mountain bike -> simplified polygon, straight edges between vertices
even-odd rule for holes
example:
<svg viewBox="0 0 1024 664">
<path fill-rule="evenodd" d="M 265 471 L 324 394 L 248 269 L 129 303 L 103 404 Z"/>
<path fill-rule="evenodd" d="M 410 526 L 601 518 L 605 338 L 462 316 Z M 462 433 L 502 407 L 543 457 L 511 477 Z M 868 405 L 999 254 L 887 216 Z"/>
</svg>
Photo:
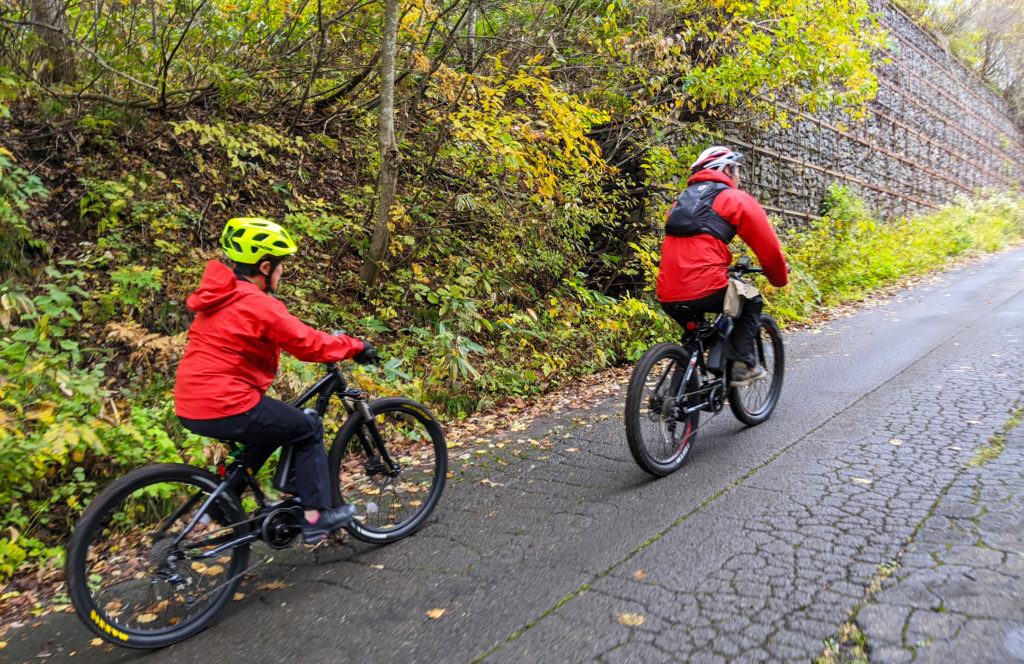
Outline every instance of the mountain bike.
<svg viewBox="0 0 1024 664">
<path fill-rule="evenodd" d="M 781 392 L 784 372 L 784 350 L 779 327 L 770 316 L 762 314 L 758 334 L 755 338 L 755 352 L 766 377 L 745 387 L 729 387 L 729 375 L 732 367 L 723 354 L 723 342 L 732 330 L 732 319 L 720 313 L 715 314 L 694 310 L 688 317 L 680 343 L 662 342 L 648 349 L 634 368 L 628 387 L 624 416 L 628 446 L 635 461 L 642 469 L 655 476 L 665 476 L 677 470 L 688 457 L 700 425 L 701 412 L 716 414 L 728 403 L 734 415 L 746 425 L 756 425 L 768 419 L 775 407 Z M 739 260 L 730 270 L 730 274 L 737 277 L 762 271 Z"/>
<path fill-rule="evenodd" d="M 158 648 L 188 638 L 205 628 L 233 595 L 247 570 L 251 544 L 259 541 L 274 549 L 290 548 L 301 534 L 303 508 L 296 497 L 272 502 L 247 467 L 245 449 L 235 443 L 227 465 L 221 461 L 215 474 L 192 465 L 165 463 L 135 469 L 108 486 L 91 502 L 74 529 L 67 551 L 66 576 L 71 600 L 79 616 L 93 632 L 116 645 L 133 648 Z M 353 503 L 358 511 L 347 531 L 359 540 L 388 544 L 409 535 L 422 526 L 440 499 L 447 475 L 447 445 L 440 425 L 426 406 L 409 399 L 394 396 L 370 401 L 359 389 L 350 387 L 337 363 L 328 363 L 323 377 L 290 403 L 300 408 L 311 404 L 319 416 L 344 412 L 345 418 L 333 440 L 328 456 L 335 503 Z M 275 489 L 288 491 L 291 448 L 284 447 L 272 484 Z M 243 500 L 228 487 L 239 481 L 252 492 Z"/>
</svg>

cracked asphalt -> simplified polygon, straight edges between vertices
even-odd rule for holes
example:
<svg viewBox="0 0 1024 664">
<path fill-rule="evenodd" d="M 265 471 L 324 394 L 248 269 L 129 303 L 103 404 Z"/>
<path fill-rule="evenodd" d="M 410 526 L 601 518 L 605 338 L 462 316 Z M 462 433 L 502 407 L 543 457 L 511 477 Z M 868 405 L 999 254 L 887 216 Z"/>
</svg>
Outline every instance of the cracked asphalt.
<svg viewBox="0 0 1024 664">
<path fill-rule="evenodd" d="M 1024 433 L 1018 425 L 1024 381 L 1024 246 L 965 265 L 813 330 L 786 334 L 787 366 L 783 395 L 770 421 L 746 429 L 726 411 L 703 425 L 690 459 L 677 473 L 656 481 L 632 464 L 621 419 L 624 386 L 606 399 L 535 422 L 525 431 L 501 433 L 476 450 L 452 450 L 454 475 L 431 521 L 418 535 L 380 548 L 352 541 L 342 548 L 285 551 L 260 568 L 210 629 L 183 643 L 149 654 L 90 646 L 91 634 L 71 615 L 55 615 L 9 634 L 2 661 L 128 661 L 142 657 L 157 663 L 322 661 L 383 662 L 807 662 L 819 656 L 848 620 L 861 630 L 871 662 L 1024 662 Z M 437 620 L 426 616 L 432 608 L 446 610 Z"/>
</svg>

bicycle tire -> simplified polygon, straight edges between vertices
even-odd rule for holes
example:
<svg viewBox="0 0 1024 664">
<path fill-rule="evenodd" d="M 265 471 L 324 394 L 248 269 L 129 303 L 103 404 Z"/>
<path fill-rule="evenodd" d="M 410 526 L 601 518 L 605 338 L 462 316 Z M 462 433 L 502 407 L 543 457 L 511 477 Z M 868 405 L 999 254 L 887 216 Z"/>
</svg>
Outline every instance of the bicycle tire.
<svg viewBox="0 0 1024 664">
<path fill-rule="evenodd" d="M 174 547 L 171 540 L 196 514 L 206 498 L 221 482 L 216 476 L 202 469 L 182 464 L 157 464 L 133 470 L 104 489 L 89 505 L 75 527 L 68 546 L 65 574 L 73 607 L 89 629 L 111 643 L 128 648 L 161 648 L 190 637 L 210 625 L 237 588 L 249 560 L 249 544 L 239 546 L 206 561 L 194 558 L 200 551 L 198 544 Z M 192 532 L 204 537 L 248 534 L 249 530 L 239 499 L 225 490 L 206 512 L 213 518 L 199 521 Z"/>
<path fill-rule="evenodd" d="M 357 539 L 374 543 L 390 543 L 407 536 L 422 527 L 436 505 L 444 488 L 447 470 L 447 447 L 441 427 L 427 407 L 413 400 L 401 397 L 387 397 L 367 403 L 388 455 L 400 467 L 396 474 L 389 474 L 374 451 L 374 457 L 367 457 L 359 440 L 370 441 L 365 416 L 357 410 L 345 423 L 336 436 L 331 447 L 329 460 L 332 477 L 338 478 L 334 485 L 335 503 L 342 501 L 356 505 L 356 515 L 347 530 Z"/>
<path fill-rule="evenodd" d="M 750 426 L 756 425 L 768 419 L 777 404 L 783 384 L 785 359 L 783 343 L 778 325 L 771 316 L 762 313 L 758 336 L 755 340 L 755 349 L 759 363 L 769 376 L 745 387 L 730 387 L 728 392 L 730 408 L 737 419 Z"/>
<path fill-rule="evenodd" d="M 676 343 L 662 342 L 648 349 L 634 368 L 628 387 L 624 416 L 629 449 L 636 463 L 646 472 L 659 477 L 667 475 L 678 469 L 689 456 L 699 425 L 700 411 L 696 410 L 680 418 L 678 408 L 673 404 L 666 408 L 664 404 L 670 399 L 672 371 L 685 371 L 692 356 Z M 693 392 L 700 387 L 697 372 L 693 370 L 686 387 L 686 392 Z"/>
</svg>

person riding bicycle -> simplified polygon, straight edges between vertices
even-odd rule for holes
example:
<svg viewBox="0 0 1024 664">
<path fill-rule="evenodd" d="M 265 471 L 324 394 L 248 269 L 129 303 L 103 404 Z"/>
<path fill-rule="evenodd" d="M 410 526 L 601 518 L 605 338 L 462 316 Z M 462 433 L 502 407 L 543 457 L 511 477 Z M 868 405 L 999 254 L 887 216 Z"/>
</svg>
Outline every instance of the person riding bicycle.
<svg viewBox="0 0 1024 664">
<path fill-rule="evenodd" d="M 754 251 L 770 284 L 780 288 L 788 283 L 788 267 L 777 236 L 763 209 L 753 197 L 739 189 L 739 161 L 743 155 L 724 146 L 712 146 L 703 151 L 692 165 L 687 186 L 668 212 L 657 283 L 657 297 L 666 313 L 683 326 L 690 320 L 693 312 L 721 312 L 728 284 L 728 268 L 733 259 L 728 244 L 736 234 Z M 733 363 L 729 386 L 745 387 L 767 375 L 759 365 L 753 343 L 759 329 L 763 300 L 760 296 L 744 301 L 732 332 L 724 347 L 725 358 Z"/>
<path fill-rule="evenodd" d="M 284 228 L 271 221 L 258 218 L 232 218 L 226 223 L 219 242 L 234 265 L 234 270 L 214 259 L 207 263 L 199 288 L 187 298 L 187 307 L 196 313 L 177 374 L 174 395 L 176 416 L 185 428 L 202 436 L 239 442 L 245 446 L 247 464 L 255 473 L 278 446 L 292 446 L 298 497 L 304 511 L 303 540 L 310 544 L 349 524 L 355 510 L 351 504 L 334 505 L 320 417 L 264 395 L 276 375 L 281 349 L 306 362 L 332 362 L 351 358 L 363 364 L 377 360 L 376 349 L 369 343 L 342 334 L 332 335 L 312 328 L 293 316 L 274 294 L 282 277 L 284 259 L 296 253 L 298 247 Z M 245 489 L 243 485 L 230 487 L 238 493 Z"/>
</svg>

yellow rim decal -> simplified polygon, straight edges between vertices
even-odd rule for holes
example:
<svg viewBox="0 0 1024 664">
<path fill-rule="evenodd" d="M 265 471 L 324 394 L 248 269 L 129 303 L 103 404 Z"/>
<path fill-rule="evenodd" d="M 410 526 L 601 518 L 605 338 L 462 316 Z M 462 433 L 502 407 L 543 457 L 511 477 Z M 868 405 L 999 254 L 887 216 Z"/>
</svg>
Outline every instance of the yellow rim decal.
<svg viewBox="0 0 1024 664">
<path fill-rule="evenodd" d="M 128 635 L 116 629 L 104 621 L 97 613 L 94 608 L 90 613 L 90 617 L 96 625 L 100 627 L 104 632 L 117 638 L 123 641 L 128 641 Z"/>
<path fill-rule="evenodd" d="M 413 406 L 406 404 L 402 404 L 403 408 L 410 410 L 420 415 L 429 421 L 434 421 L 429 414 L 420 409 Z"/>
</svg>

